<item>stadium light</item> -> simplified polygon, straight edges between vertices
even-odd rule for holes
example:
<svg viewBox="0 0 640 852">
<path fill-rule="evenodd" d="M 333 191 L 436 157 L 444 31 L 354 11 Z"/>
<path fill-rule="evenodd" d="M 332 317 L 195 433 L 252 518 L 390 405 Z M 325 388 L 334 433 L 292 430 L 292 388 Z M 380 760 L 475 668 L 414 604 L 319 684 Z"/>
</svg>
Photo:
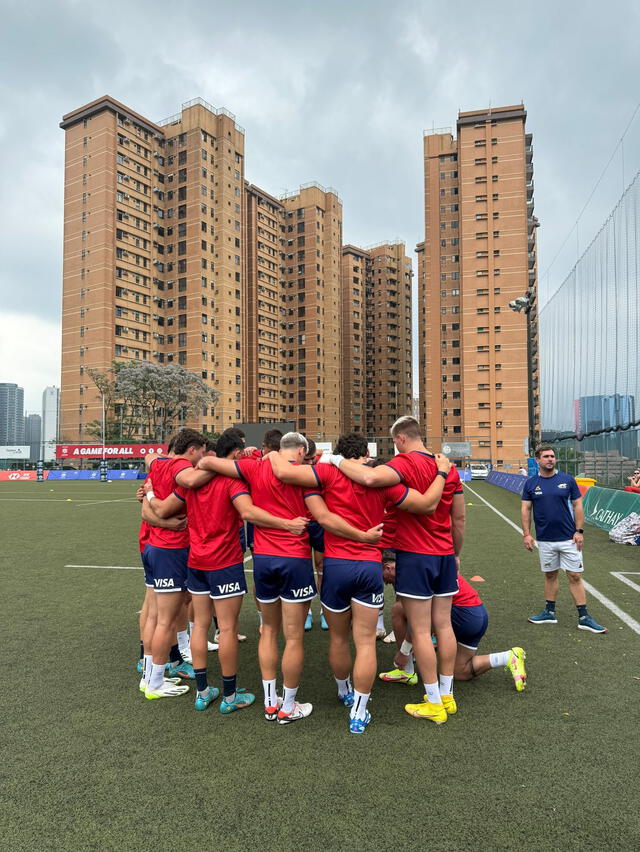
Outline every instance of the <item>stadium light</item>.
<svg viewBox="0 0 640 852">
<path fill-rule="evenodd" d="M 534 456 L 536 445 L 535 420 L 535 409 L 533 387 L 532 326 L 530 313 L 535 303 L 536 295 L 532 289 L 527 289 L 525 295 L 509 302 L 509 308 L 517 313 L 525 312 L 527 324 L 526 332 L 527 336 L 527 373 L 528 395 L 528 448 L 530 457 Z"/>
</svg>

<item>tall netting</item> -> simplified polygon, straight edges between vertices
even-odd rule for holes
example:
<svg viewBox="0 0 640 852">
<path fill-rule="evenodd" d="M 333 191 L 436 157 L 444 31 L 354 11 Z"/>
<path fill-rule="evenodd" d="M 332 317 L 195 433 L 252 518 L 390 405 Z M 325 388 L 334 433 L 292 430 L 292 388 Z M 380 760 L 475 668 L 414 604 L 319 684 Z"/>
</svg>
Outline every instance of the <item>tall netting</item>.
<svg viewBox="0 0 640 852">
<path fill-rule="evenodd" d="M 638 454 L 638 426 L 640 422 L 640 174 L 639 171 L 597 235 L 558 290 L 540 311 L 541 382 L 543 438 L 575 444 L 576 452 L 616 455 L 636 460 Z"/>
</svg>

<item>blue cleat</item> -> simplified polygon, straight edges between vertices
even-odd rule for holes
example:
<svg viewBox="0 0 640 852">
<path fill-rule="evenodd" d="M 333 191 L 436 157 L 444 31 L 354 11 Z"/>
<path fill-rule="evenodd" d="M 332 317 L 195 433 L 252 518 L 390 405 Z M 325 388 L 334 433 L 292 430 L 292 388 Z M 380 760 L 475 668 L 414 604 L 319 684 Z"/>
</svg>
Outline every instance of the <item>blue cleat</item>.
<svg viewBox="0 0 640 852">
<path fill-rule="evenodd" d="M 198 694 L 195 701 L 195 709 L 198 711 L 202 711 L 208 708 L 211 703 L 217 699 L 220 693 L 218 688 L 210 686 L 209 687 L 206 695 L 202 696 Z"/>
<path fill-rule="evenodd" d="M 364 719 L 356 718 L 351 718 L 350 720 L 349 729 L 351 733 L 356 734 L 362 734 L 365 730 L 371 720 L 371 714 L 367 709 Z"/>
<path fill-rule="evenodd" d="M 144 660 L 140 659 L 137 664 L 136 669 L 137 673 L 142 674 L 144 673 Z"/>
<path fill-rule="evenodd" d="M 321 612 L 321 629 L 324 630 L 328 630 L 329 628 L 328 624 L 326 620 L 323 612 Z"/>
<path fill-rule="evenodd" d="M 590 614 L 588 614 L 579 618 L 578 627 L 580 629 L 589 631 L 595 633 L 607 633 L 608 629 L 597 623 Z"/>
<path fill-rule="evenodd" d="M 557 622 L 556 613 L 545 609 L 538 614 L 534 616 L 528 618 L 528 622 L 535 624 L 556 624 Z"/>
<path fill-rule="evenodd" d="M 168 677 L 179 677 L 185 679 L 195 679 L 195 674 L 193 666 L 185 661 L 175 666 L 171 664 L 168 669 L 167 672 Z"/>
<path fill-rule="evenodd" d="M 313 625 L 313 619 L 312 614 L 310 609 L 305 620 L 304 630 L 307 631 L 311 630 Z"/>
<path fill-rule="evenodd" d="M 223 714 L 228 714 L 238 710 L 243 709 L 253 704 L 255 700 L 255 696 L 243 689 L 240 688 L 236 690 L 235 699 L 231 702 L 227 702 L 224 697 L 220 705 L 220 712 Z"/>
<path fill-rule="evenodd" d="M 342 703 L 346 707 L 352 707 L 355 699 L 354 692 L 350 691 L 342 695 L 338 695 L 338 701 Z"/>
</svg>

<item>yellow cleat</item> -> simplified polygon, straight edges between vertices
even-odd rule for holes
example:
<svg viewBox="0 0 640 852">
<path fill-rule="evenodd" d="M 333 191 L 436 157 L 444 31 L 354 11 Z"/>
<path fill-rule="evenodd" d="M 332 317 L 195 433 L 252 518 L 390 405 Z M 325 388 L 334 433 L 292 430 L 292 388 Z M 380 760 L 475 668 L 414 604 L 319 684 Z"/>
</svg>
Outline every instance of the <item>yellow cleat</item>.
<svg viewBox="0 0 640 852">
<path fill-rule="evenodd" d="M 453 715 L 457 713 L 457 705 L 454 696 L 451 694 L 447 695 L 441 695 L 441 699 L 445 710 L 448 715 Z"/>
<path fill-rule="evenodd" d="M 447 722 L 447 712 L 443 703 L 432 703 L 428 701 L 426 696 L 424 696 L 425 700 L 424 703 L 414 704 L 409 704 L 405 705 L 405 711 L 415 718 L 430 720 L 439 725 Z"/>
<path fill-rule="evenodd" d="M 526 658 L 526 652 L 520 647 L 513 647 L 510 652 L 511 654 L 506 668 L 510 671 L 514 681 L 516 690 L 520 692 L 524 691 L 527 678 L 524 661 Z"/>
</svg>

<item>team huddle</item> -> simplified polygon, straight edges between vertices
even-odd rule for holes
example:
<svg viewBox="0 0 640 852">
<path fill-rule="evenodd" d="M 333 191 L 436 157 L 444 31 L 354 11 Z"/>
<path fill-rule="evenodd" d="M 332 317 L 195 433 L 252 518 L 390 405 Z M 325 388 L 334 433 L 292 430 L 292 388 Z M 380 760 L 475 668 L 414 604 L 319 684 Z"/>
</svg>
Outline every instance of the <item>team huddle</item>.
<svg viewBox="0 0 640 852">
<path fill-rule="evenodd" d="M 227 429 L 214 445 L 195 430 L 183 429 L 172 439 L 167 455 L 150 462 L 147 481 L 138 494 L 142 504 L 140 546 L 147 590 L 140 618 L 140 689 L 149 700 L 181 696 L 190 689 L 184 680 L 196 680 L 195 710 L 205 710 L 221 693 L 208 682 L 207 653 L 217 646 L 222 680 L 221 713 L 227 714 L 253 705 L 256 695 L 237 685 L 239 650 L 239 614 L 248 588 L 244 562 L 247 540 L 253 555 L 253 588 L 260 618 L 258 654 L 262 680 L 265 719 L 283 725 L 309 717 L 314 706 L 297 699 L 303 670 L 305 625 L 310 627 L 310 602 L 320 593 L 322 624 L 329 632 L 329 664 L 337 689 L 337 700 L 349 709 L 349 731 L 362 734 L 371 720 L 368 704 L 377 670 L 376 644 L 385 582 L 394 584 L 397 599 L 392 611 L 393 634 L 398 647 L 392 670 L 378 674 L 381 682 L 424 685 L 424 701 L 404 705 L 411 716 L 441 724 L 457 711 L 452 681 L 466 680 L 500 666 L 508 670 L 519 693 L 526 686 L 525 653 L 520 647 L 486 655 L 476 653 L 488 624 L 487 610 L 475 590 L 459 573 L 465 523 L 465 499 L 458 471 L 445 456 L 429 452 L 422 442 L 418 421 L 402 416 L 390 430 L 398 454 L 385 463 L 369 459 L 366 439 L 357 433 L 341 436 L 332 455 L 316 457 L 314 443 L 298 433 L 267 432 L 262 451 L 246 447 L 241 430 Z M 215 645 L 209 641 L 209 631 L 215 618 Z M 280 659 L 278 639 L 284 633 L 284 649 Z M 282 673 L 282 689 L 277 688 L 278 667 Z"/>
</svg>

